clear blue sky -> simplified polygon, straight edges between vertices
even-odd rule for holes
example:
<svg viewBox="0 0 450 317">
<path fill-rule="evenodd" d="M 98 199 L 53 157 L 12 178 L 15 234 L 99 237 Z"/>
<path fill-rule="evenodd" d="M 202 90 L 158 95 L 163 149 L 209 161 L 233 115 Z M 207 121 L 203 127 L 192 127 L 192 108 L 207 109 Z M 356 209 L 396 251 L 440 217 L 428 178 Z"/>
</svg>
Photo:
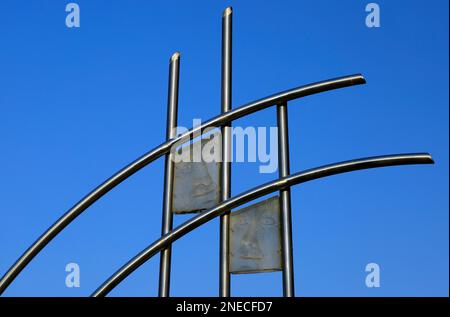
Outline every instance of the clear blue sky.
<svg viewBox="0 0 450 317">
<path fill-rule="evenodd" d="M 164 139 L 169 55 L 178 50 L 182 53 L 180 86 L 179 123 L 190 128 L 193 118 L 207 119 L 220 113 L 220 87 L 221 13 L 228 4 L 234 7 L 233 72 L 233 107 L 270 94 L 310 82 L 360 72 L 366 76 L 368 84 L 312 96 L 289 103 L 292 172 L 347 159 L 384 154 L 428 151 L 437 163 L 433 166 L 408 166 L 356 172 L 315 181 L 292 188 L 296 295 L 301 296 L 448 296 L 448 217 L 449 199 L 448 102 L 448 1 L 375 1 L 381 6 L 381 28 L 365 27 L 365 1 L 170 1 L 76 1 L 81 7 L 81 28 L 71 30 L 65 26 L 67 1 L 0 1 L 0 139 L 2 175 L 0 182 L 0 275 L 4 272 L 43 231 L 92 188 Z M 159 159 L 92 206 L 41 252 L 6 291 L 6 296 L 87 296 L 116 269 L 159 236 L 161 222 L 163 159 Z M 218 263 L 219 223 L 217 218 L 173 245 L 172 296 L 216 296 L 218 288 Z M 159 256 L 146 263 L 110 294 L 116 296 L 157 296 Z M 232 276 L 232 295 L 281 296 L 281 273 Z M 236 194 L 264 182 L 277 178 L 277 174 L 258 174 L 258 163 L 234 163 L 232 192 Z M 276 111 L 272 108 L 234 122 L 241 126 L 276 126 Z M 81 288 L 65 287 L 65 264 L 76 261 L 81 267 Z M 381 288 L 365 287 L 366 263 L 377 262 L 381 268 Z M 174 223 L 182 223 L 188 216 L 178 216 Z"/>
</svg>

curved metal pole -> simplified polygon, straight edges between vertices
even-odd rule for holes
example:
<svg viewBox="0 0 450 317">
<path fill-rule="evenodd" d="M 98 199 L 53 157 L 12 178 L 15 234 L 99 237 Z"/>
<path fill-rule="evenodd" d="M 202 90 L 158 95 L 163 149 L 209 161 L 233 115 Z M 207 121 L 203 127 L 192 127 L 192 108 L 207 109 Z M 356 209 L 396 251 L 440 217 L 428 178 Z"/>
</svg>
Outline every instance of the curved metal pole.
<svg viewBox="0 0 450 317">
<path fill-rule="evenodd" d="M 372 157 L 342 162 L 308 170 L 264 184 L 225 201 L 213 208 L 201 213 L 197 216 L 185 222 L 157 240 L 124 265 L 96 290 L 92 295 L 93 297 L 105 296 L 116 286 L 135 270 L 160 251 L 194 229 L 229 210 L 257 198 L 282 189 L 298 184 L 324 177 L 358 170 L 389 166 L 416 164 L 433 164 L 434 162 L 429 153 L 418 153 L 416 154 L 404 154 Z"/>
<path fill-rule="evenodd" d="M 9 270 L 5 274 L 0 281 L 0 294 L 2 294 L 9 285 L 34 257 L 60 232 L 86 209 L 120 183 L 156 159 L 169 152 L 172 146 L 178 142 L 187 138 L 209 127 L 220 127 L 227 123 L 239 118 L 277 104 L 281 102 L 295 99 L 318 93 L 365 83 L 364 77 L 359 74 L 336 78 L 302 86 L 276 94 L 244 105 L 226 113 L 219 115 L 171 140 L 165 142 L 148 152 L 119 171 L 93 190 L 78 202 L 63 215 L 28 248 Z"/>
</svg>

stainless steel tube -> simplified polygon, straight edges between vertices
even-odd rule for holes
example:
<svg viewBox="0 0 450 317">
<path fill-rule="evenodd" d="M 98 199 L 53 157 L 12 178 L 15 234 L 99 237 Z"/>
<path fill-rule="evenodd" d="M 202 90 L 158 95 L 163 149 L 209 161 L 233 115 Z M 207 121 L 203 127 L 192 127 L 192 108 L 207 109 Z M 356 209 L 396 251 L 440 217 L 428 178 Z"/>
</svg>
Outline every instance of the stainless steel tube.
<svg viewBox="0 0 450 317">
<path fill-rule="evenodd" d="M 149 259 L 167 246 L 201 225 L 230 210 L 252 200 L 271 193 L 294 185 L 329 176 L 358 170 L 390 166 L 416 164 L 433 164 L 434 162 L 429 153 L 415 153 L 413 154 L 403 154 L 371 157 L 341 162 L 307 170 L 262 185 L 227 200 L 189 220 L 177 227 L 169 233 L 155 241 L 117 271 L 91 295 L 95 297 L 107 295 L 110 291 L 129 275 Z"/>
<path fill-rule="evenodd" d="M 179 74 L 180 55 L 177 51 L 172 56 L 170 60 L 169 73 L 168 104 L 167 116 L 166 139 L 169 140 L 176 137 L 177 118 L 178 106 Z M 173 199 L 173 190 L 174 168 L 172 153 L 168 153 L 165 157 L 165 167 L 164 186 L 163 201 L 162 230 L 161 234 L 164 235 L 172 230 L 173 222 L 173 215 L 172 211 Z M 159 285 L 159 290 L 158 292 L 160 297 L 168 297 L 170 288 L 171 253 L 171 245 L 168 245 L 165 249 L 161 251 L 160 258 Z"/>
<path fill-rule="evenodd" d="M 283 295 L 286 297 L 295 297 L 294 279 L 293 258 L 292 226 L 291 215 L 291 195 L 290 188 L 285 188 L 280 190 L 281 229 L 282 255 L 283 281 Z M 278 141 L 279 171 L 279 177 L 282 178 L 287 177 L 290 173 L 289 143 L 288 132 L 288 122 L 287 103 L 285 102 L 277 106 Z"/>
<path fill-rule="evenodd" d="M 331 90 L 362 84 L 366 82 L 363 76 L 359 74 L 347 76 L 323 81 L 302 86 L 275 94 L 262 99 L 257 100 L 215 117 L 175 138 L 165 142 L 154 148 L 123 168 L 94 189 L 79 201 L 66 212 L 37 239 L 21 256 L 10 268 L 3 276 L 0 282 L 0 294 L 2 294 L 5 290 L 17 276 L 26 266 L 49 242 L 86 209 L 126 179 L 153 161 L 169 152 L 172 146 L 178 142 L 193 135 L 209 127 L 220 127 L 229 122 L 279 103 Z"/>
<path fill-rule="evenodd" d="M 231 111 L 232 83 L 232 8 L 229 7 L 224 10 L 222 18 L 222 76 L 221 83 L 222 87 L 221 106 L 222 114 Z M 229 248 L 229 226 L 230 228 L 229 210 L 220 217 L 220 246 L 219 285 L 219 297 L 230 297 Z M 231 122 L 222 127 L 222 148 L 221 183 L 221 200 L 224 201 L 230 198 L 231 194 L 231 154 L 232 150 L 231 137 Z"/>
</svg>

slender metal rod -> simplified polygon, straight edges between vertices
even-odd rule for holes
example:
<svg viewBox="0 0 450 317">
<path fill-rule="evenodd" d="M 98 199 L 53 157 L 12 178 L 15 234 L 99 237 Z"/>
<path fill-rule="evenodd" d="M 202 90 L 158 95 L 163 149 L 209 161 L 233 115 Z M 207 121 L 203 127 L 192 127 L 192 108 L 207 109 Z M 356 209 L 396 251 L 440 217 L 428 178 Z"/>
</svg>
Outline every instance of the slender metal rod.
<svg viewBox="0 0 450 317">
<path fill-rule="evenodd" d="M 294 279 L 293 258 L 292 226 L 291 215 L 291 195 L 290 188 L 285 188 L 280 190 L 281 227 L 282 255 L 283 279 L 283 295 L 286 297 L 295 297 Z M 290 173 L 289 143 L 288 134 L 288 122 L 287 103 L 285 102 L 277 106 L 278 141 L 279 167 L 279 178 L 287 177 Z"/>
<path fill-rule="evenodd" d="M 176 137 L 177 116 L 178 108 L 179 73 L 180 58 L 180 54 L 177 52 L 172 55 L 170 60 L 169 73 L 168 104 L 167 116 L 166 139 L 169 140 Z M 173 190 L 174 168 L 173 153 L 169 152 L 165 157 L 165 170 L 164 185 L 163 204 L 162 227 L 161 235 L 164 235 L 171 231 L 173 226 L 173 215 L 172 211 L 173 201 Z M 168 245 L 165 249 L 161 251 L 160 258 L 159 285 L 159 297 L 168 297 L 170 289 L 171 251 L 171 245 Z"/>
<path fill-rule="evenodd" d="M 222 18 L 222 71 L 221 86 L 222 91 L 221 102 L 221 110 L 223 114 L 231 110 L 232 90 L 232 16 L 233 14 L 231 6 L 224 10 Z M 229 235 L 230 225 L 229 210 L 220 217 L 220 257 L 219 274 L 219 297 L 230 297 L 230 291 L 229 251 Z M 222 126 L 222 147 L 221 192 L 221 202 L 229 199 L 231 195 L 231 154 L 232 150 L 231 145 L 231 123 Z"/>
<path fill-rule="evenodd" d="M 135 270 L 156 254 L 167 246 L 201 225 L 234 208 L 260 197 L 285 188 L 298 184 L 329 176 L 358 170 L 390 166 L 417 164 L 433 164 L 434 162 L 431 156 L 427 153 L 418 153 L 414 154 L 403 154 L 371 157 L 331 164 L 297 173 L 262 185 L 222 202 L 216 206 L 183 223 L 167 234 L 161 237 L 142 251 L 118 270 L 94 292 L 91 296 L 98 297 L 106 295 L 116 286 Z"/>
<path fill-rule="evenodd" d="M 4 275 L 0 281 L 0 294 L 2 294 L 5 290 L 17 276 L 36 255 L 59 233 L 85 210 L 119 184 L 150 163 L 169 152 L 172 146 L 178 142 L 187 138 L 209 127 L 220 127 L 229 122 L 279 103 L 331 90 L 357 85 L 364 84 L 365 80 L 362 75 L 358 74 L 344 77 L 336 78 L 302 86 L 276 94 L 247 104 L 221 115 L 217 116 L 171 140 L 161 144 L 146 153 L 122 169 L 102 183 L 79 201 L 64 214 L 39 237 L 21 256 L 10 268 Z"/>
</svg>

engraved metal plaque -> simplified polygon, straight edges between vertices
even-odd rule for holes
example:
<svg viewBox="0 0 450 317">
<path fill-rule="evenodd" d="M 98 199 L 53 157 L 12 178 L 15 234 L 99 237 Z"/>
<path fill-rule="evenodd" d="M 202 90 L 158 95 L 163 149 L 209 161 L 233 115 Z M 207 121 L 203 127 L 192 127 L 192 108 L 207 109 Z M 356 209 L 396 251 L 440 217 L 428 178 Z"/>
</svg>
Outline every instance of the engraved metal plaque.
<svg viewBox="0 0 450 317">
<path fill-rule="evenodd" d="M 279 197 L 276 196 L 231 213 L 230 220 L 230 272 L 235 274 L 279 271 L 282 269 L 281 254 L 281 229 L 280 225 L 281 219 Z"/>
<path fill-rule="evenodd" d="M 179 214 L 200 212 L 213 207 L 220 202 L 220 189 L 219 178 L 220 174 L 221 142 L 220 133 L 216 132 L 205 138 L 194 142 L 180 149 L 181 153 L 179 156 L 180 161 L 175 163 L 173 190 L 173 213 Z"/>
</svg>

